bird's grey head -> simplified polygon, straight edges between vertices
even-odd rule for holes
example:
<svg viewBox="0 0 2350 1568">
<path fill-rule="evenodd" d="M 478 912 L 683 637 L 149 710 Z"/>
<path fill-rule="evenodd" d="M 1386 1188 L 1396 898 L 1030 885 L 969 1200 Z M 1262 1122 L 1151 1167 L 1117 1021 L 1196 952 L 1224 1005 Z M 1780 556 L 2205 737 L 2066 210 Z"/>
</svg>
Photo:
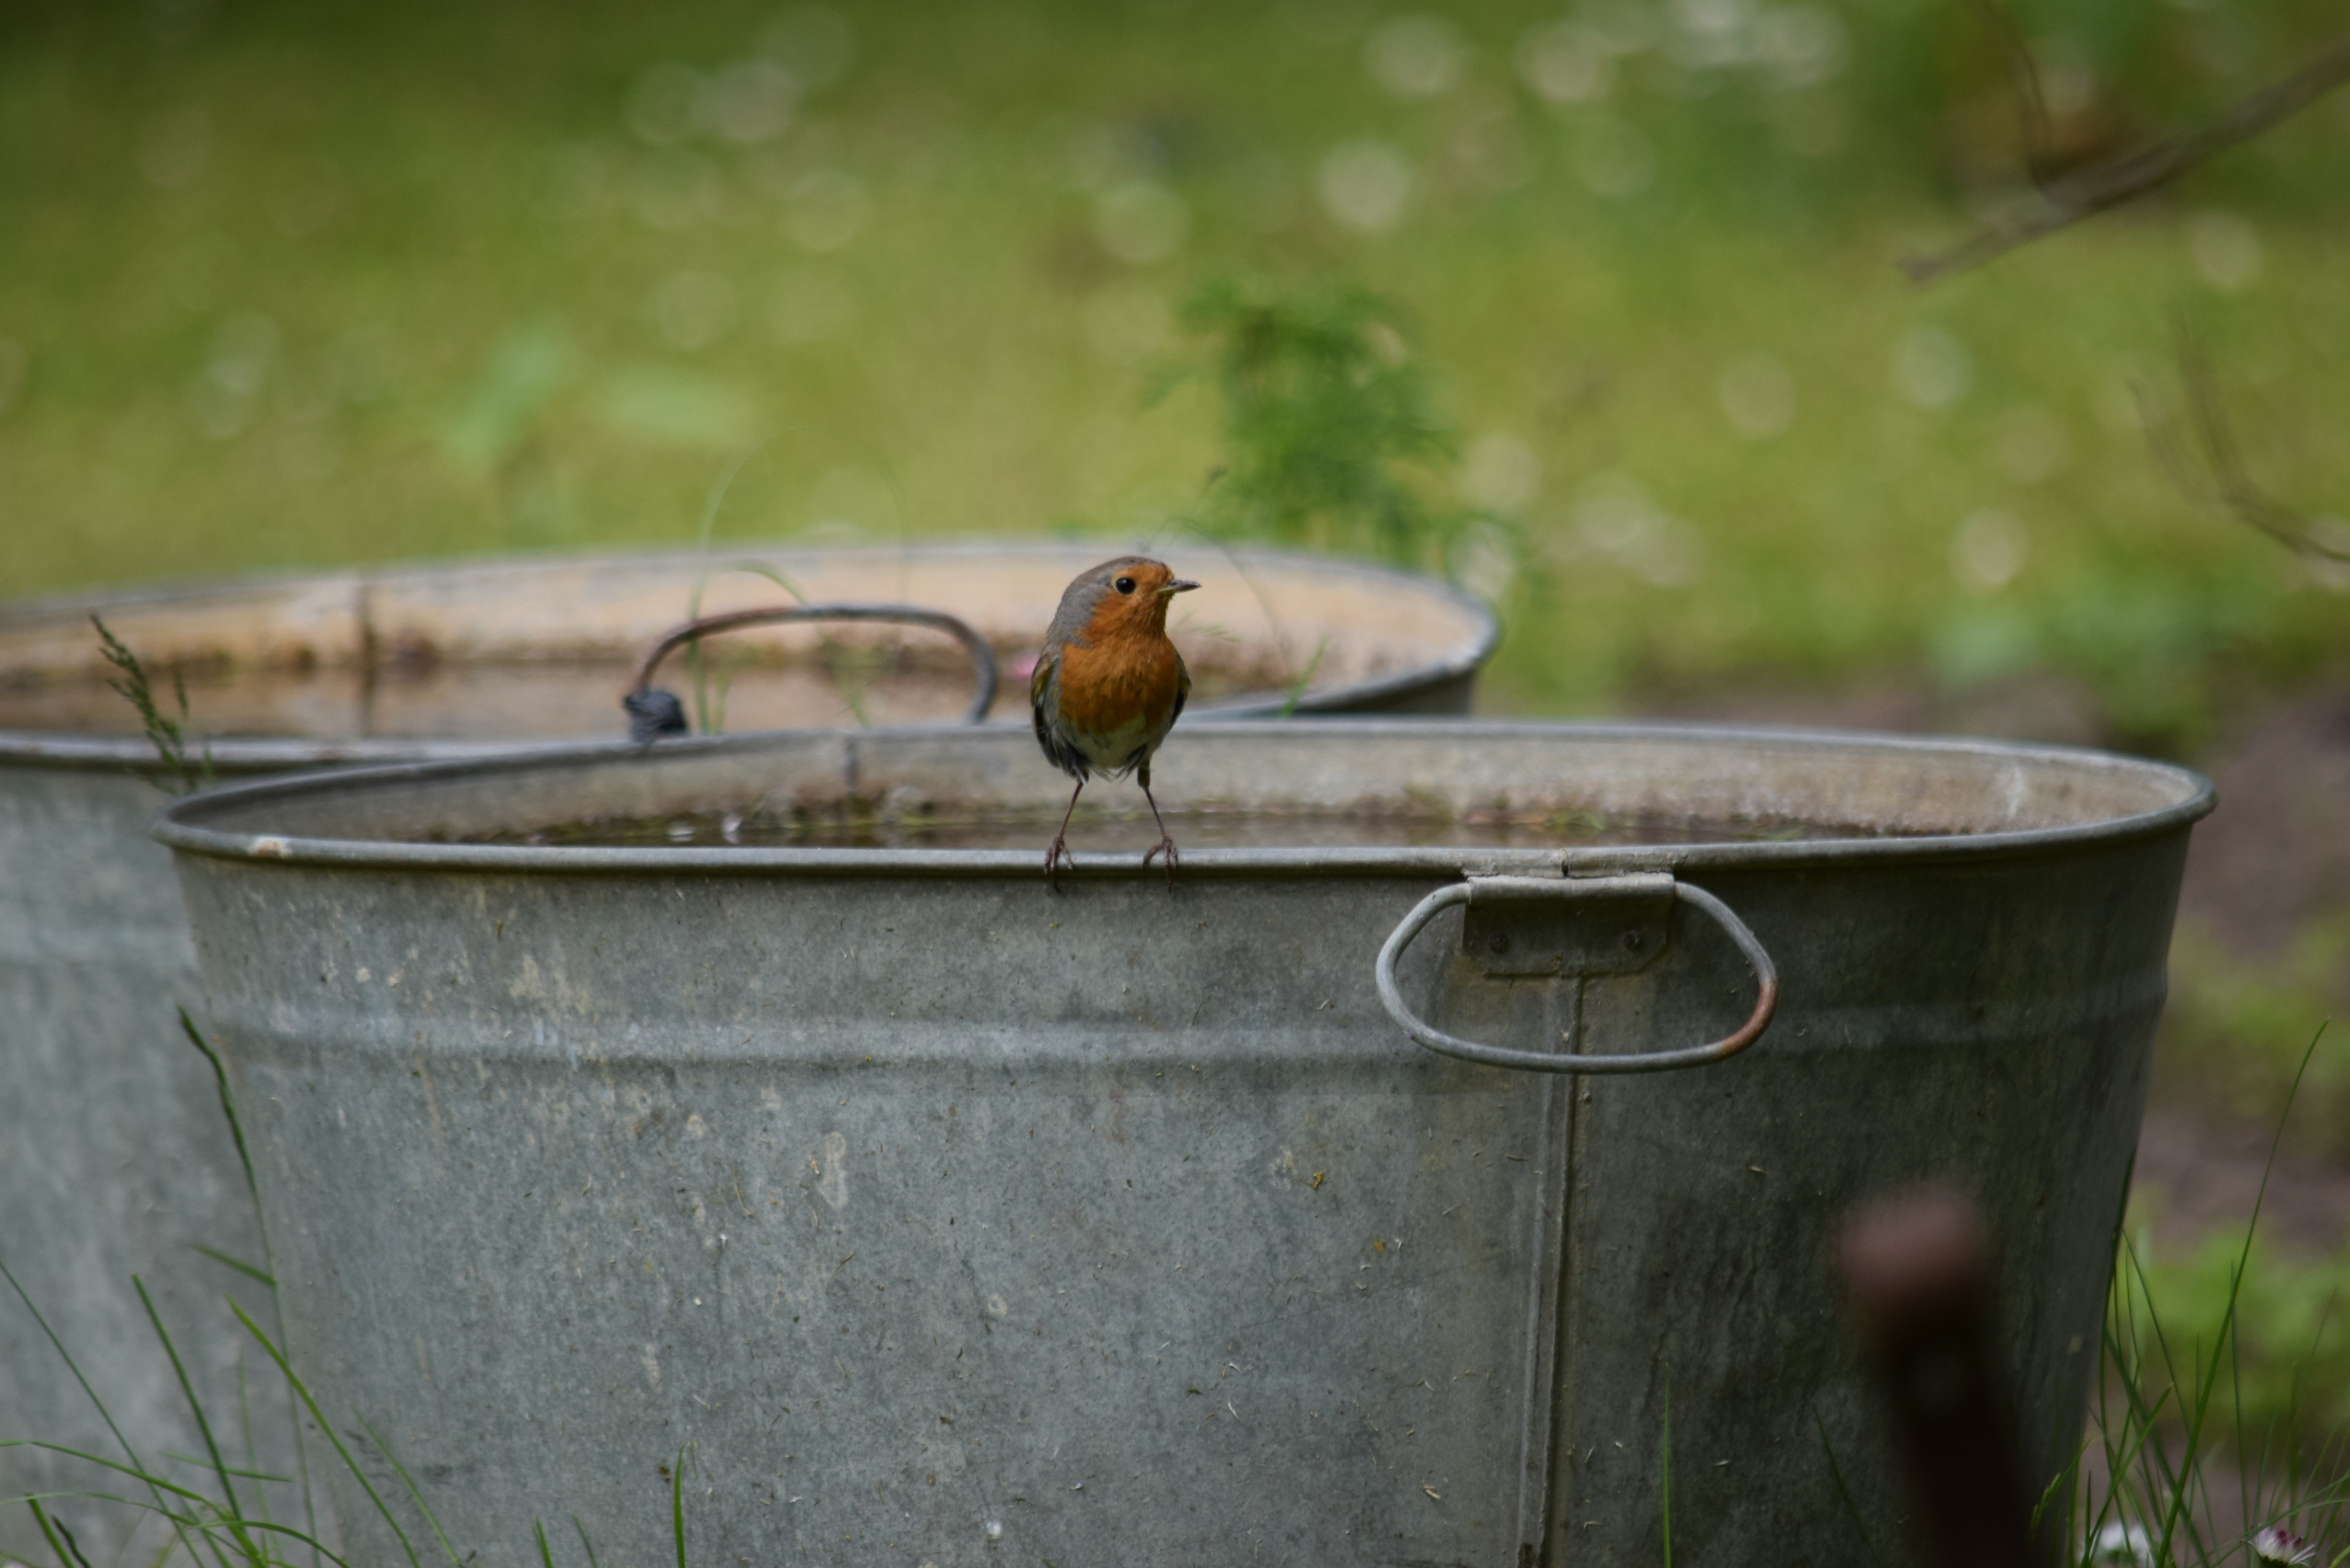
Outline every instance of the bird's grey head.
<svg viewBox="0 0 2350 1568">
<path fill-rule="evenodd" d="M 1116 591 L 1114 586 L 1122 578 L 1132 579 L 1141 568 L 1163 582 L 1173 575 L 1162 563 L 1141 556 L 1126 556 L 1108 560 L 1078 575 L 1066 588 L 1047 632 L 1047 646 L 1057 646 L 1075 641 L 1083 643 L 1082 636 L 1105 595 Z"/>
</svg>

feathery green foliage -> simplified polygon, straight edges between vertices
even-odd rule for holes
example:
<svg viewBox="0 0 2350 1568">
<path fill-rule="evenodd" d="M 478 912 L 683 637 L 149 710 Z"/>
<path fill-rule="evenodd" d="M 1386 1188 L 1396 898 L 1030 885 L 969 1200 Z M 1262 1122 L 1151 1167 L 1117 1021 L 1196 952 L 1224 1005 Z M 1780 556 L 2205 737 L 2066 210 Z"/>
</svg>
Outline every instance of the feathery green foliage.
<svg viewBox="0 0 2350 1568">
<path fill-rule="evenodd" d="M 211 781 L 213 769 L 208 751 L 190 757 L 187 734 L 189 707 L 184 680 L 175 670 L 173 680 L 177 719 L 166 715 L 158 704 L 146 671 L 137 655 L 109 630 L 95 612 L 89 618 L 99 637 L 103 658 L 118 671 L 107 683 L 130 703 L 140 718 L 144 732 L 156 753 L 162 770 L 162 787 L 175 794 L 191 793 Z"/>
<path fill-rule="evenodd" d="M 1440 546 L 1465 519 L 1427 501 L 1410 476 L 1452 458 L 1451 434 L 1437 416 L 1429 376 L 1409 346 L 1407 316 L 1397 303 L 1361 287 L 1333 282 L 1286 292 L 1223 278 L 1199 288 L 1184 307 L 1183 325 L 1211 339 L 1214 380 L 1222 400 L 1226 467 L 1202 506 L 1201 525 L 1217 536 L 1268 539 L 1370 554 L 1409 564 L 1440 564 Z"/>
</svg>

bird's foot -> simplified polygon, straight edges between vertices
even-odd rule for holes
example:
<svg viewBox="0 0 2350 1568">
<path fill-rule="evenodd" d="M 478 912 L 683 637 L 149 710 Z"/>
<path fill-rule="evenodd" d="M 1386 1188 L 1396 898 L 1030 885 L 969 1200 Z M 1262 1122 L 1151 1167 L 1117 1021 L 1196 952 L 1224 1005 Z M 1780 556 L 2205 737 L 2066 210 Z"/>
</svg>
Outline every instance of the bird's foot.
<svg viewBox="0 0 2350 1568">
<path fill-rule="evenodd" d="M 1171 837 L 1163 835 L 1159 844 L 1146 853 L 1141 865 L 1147 869 L 1154 859 L 1163 855 L 1167 879 L 1171 888 L 1180 859 L 1178 849 Z"/>
<path fill-rule="evenodd" d="M 1045 859 L 1045 877 L 1050 888 L 1058 891 L 1057 872 L 1061 865 L 1066 864 L 1074 870 L 1076 864 L 1074 855 L 1066 846 L 1064 836 L 1057 834 L 1049 847 Z"/>
</svg>

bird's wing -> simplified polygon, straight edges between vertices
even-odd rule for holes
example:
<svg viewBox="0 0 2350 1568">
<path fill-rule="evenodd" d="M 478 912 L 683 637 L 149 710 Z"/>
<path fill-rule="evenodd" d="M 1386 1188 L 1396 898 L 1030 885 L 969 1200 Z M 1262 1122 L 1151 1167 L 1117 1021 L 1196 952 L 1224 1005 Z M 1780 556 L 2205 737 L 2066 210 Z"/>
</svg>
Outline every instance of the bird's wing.
<svg viewBox="0 0 2350 1568">
<path fill-rule="evenodd" d="M 1030 690 L 1032 711 L 1041 731 L 1046 711 L 1053 705 L 1054 687 L 1058 670 L 1059 657 L 1058 651 L 1049 647 L 1039 654 L 1031 676 Z"/>
<path fill-rule="evenodd" d="M 1089 758 L 1076 745 L 1060 715 L 1059 649 L 1050 648 L 1040 655 L 1031 679 L 1032 726 L 1038 743 L 1048 761 L 1055 767 L 1084 783 L 1089 776 Z"/>
<path fill-rule="evenodd" d="M 1176 662 L 1177 670 L 1176 693 L 1168 722 L 1170 728 L 1179 719 L 1185 707 L 1191 686 L 1191 680 L 1179 652 Z"/>
</svg>

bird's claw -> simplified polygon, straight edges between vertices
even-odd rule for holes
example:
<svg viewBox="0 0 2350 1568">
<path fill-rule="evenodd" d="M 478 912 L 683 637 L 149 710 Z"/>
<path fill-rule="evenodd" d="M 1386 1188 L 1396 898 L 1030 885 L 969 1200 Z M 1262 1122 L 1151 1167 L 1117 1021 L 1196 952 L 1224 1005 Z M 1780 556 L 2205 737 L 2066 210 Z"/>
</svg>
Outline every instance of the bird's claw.
<svg viewBox="0 0 2350 1568">
<path fill-rule="evenodd" d="M 1063 836 L 1057 835 L 1048 848 L 1045 862 L 1045 876 L 1049 888 L 1057 892 L 1057 870 L 1064 862 L 1073 870 L 1076 864 L 1074 855 L 1067 847 Z"/>
<path fill-rule="evenodd" d="M 1158 846 L 1147 852 L 1141 863 L 1146 870 L 1154 859 L 1163 855 L 1167 879 L 1171 888 L 1180 859 L 1178 849 L 1170 836 L 1162 836 L 1162 839 Z"/>
</svg>

